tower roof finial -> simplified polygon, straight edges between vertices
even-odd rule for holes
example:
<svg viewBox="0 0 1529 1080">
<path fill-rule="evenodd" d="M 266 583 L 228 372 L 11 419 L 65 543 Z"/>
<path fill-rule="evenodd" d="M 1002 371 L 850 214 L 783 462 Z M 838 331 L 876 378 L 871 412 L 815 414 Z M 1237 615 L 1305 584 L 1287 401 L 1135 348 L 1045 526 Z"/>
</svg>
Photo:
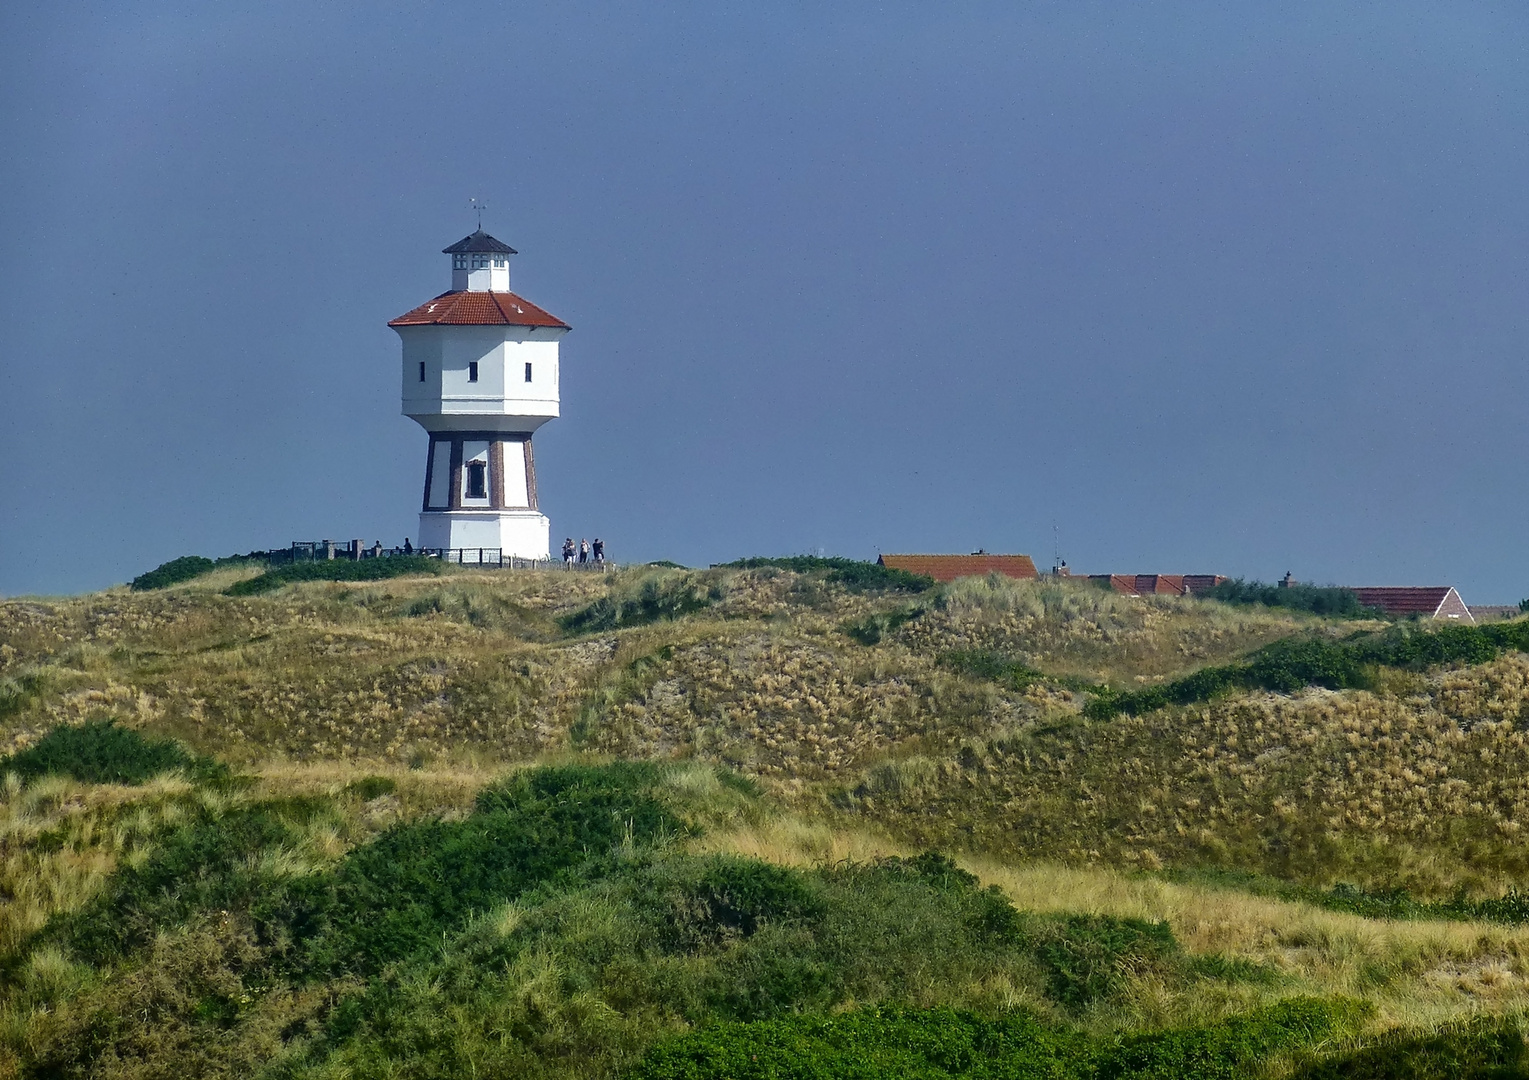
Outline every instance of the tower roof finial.
<svg viewBox="0 0 1529 1080">
<path fill-rule="evenodd" d="M 469 201 L 470 207 L 476 211 L 478 232 L 482 232 L 482 217 L 484 210 L 488 209 L 487 202 L 477 197 L 471 197 Z"/>
</svg>

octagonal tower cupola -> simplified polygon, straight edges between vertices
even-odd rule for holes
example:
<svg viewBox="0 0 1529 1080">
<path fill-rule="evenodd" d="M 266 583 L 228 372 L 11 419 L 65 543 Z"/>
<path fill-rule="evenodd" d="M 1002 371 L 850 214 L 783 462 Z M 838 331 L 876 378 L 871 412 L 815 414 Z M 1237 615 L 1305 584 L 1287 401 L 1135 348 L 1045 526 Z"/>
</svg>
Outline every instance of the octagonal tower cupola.
<svg viewBox="0 0 1529 1080">
<path fill-rule="evenodd" d="M 452 257 L 452 291 L 497 292 L 510 292 L 509 258 L 518 252 L 480 229 L 442 251 Z"/>
</svg>

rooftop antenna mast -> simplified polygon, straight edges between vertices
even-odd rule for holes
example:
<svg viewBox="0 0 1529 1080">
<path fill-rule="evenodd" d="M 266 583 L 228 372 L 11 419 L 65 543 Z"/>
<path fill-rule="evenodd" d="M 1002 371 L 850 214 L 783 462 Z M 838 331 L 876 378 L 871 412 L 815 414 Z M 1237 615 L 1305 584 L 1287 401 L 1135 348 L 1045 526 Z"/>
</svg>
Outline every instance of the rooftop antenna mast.
<svg viewBox="0 0 1529 1080">
<path fill-rule="evenodd" d="M 1053 571 L 1054 574 L 1060 574 L 1062 569 L 1066 565 L 1062 559 L 1059 530 L 1059 525 L 1054 522 L 1053 527 L 1054 548 Z"/>
</svg>

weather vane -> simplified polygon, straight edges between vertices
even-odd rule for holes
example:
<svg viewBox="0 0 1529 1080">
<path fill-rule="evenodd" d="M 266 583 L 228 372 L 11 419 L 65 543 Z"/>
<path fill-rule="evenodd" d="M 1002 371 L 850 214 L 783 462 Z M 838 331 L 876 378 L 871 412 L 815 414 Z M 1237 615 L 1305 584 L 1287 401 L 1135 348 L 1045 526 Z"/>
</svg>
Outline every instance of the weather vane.
<svg viewBox="0 0 1529 1080">
<path fill-rule="evenodd" d="M 482 226 L 482 214 L 488 207 L 486 202 L 476 197 L 470 198 L 470 208 L 476 211 L 478 228 L 481 232 Z"/>
</svg>

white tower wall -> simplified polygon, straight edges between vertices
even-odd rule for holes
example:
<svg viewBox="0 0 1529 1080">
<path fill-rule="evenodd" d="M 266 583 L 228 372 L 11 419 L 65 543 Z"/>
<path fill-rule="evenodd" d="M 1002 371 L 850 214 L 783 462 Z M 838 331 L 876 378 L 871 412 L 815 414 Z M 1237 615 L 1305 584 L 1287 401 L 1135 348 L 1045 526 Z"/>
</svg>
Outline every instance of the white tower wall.
<svg viewBox="0 0 1529 1080">
<path fill-rule="evenodd" d="M 542 424 L 560 415 L 558 341 L 570 327 L 509 290 L 508 248 L 480 231 L 446 250 L 453 258 L 453 289 L 390 323 L 402 341 L 401 411 L 430 433 L 419 532 L 422 549 L 465 549 L 465 559 L 473 562 L 475 549 L 498 550 L 505 556 L 544 559 L 550 554 L 550 522 L 539 512 L 531 436 Z"/>
<path fill-rule="evenodd" d="M 397 328 L 403 340 L 401 376 L 403 412 L 429 430 L 490 429 L 508 431 L 531 431 L 560 414 L 558 340 L 567 329 L 486 326 L 419 326 Z M 477 382 L 471 380 L 472 364 L 477 363 Z M 529 363 L 531 380 L 525 379 Z"/>
</svg>

